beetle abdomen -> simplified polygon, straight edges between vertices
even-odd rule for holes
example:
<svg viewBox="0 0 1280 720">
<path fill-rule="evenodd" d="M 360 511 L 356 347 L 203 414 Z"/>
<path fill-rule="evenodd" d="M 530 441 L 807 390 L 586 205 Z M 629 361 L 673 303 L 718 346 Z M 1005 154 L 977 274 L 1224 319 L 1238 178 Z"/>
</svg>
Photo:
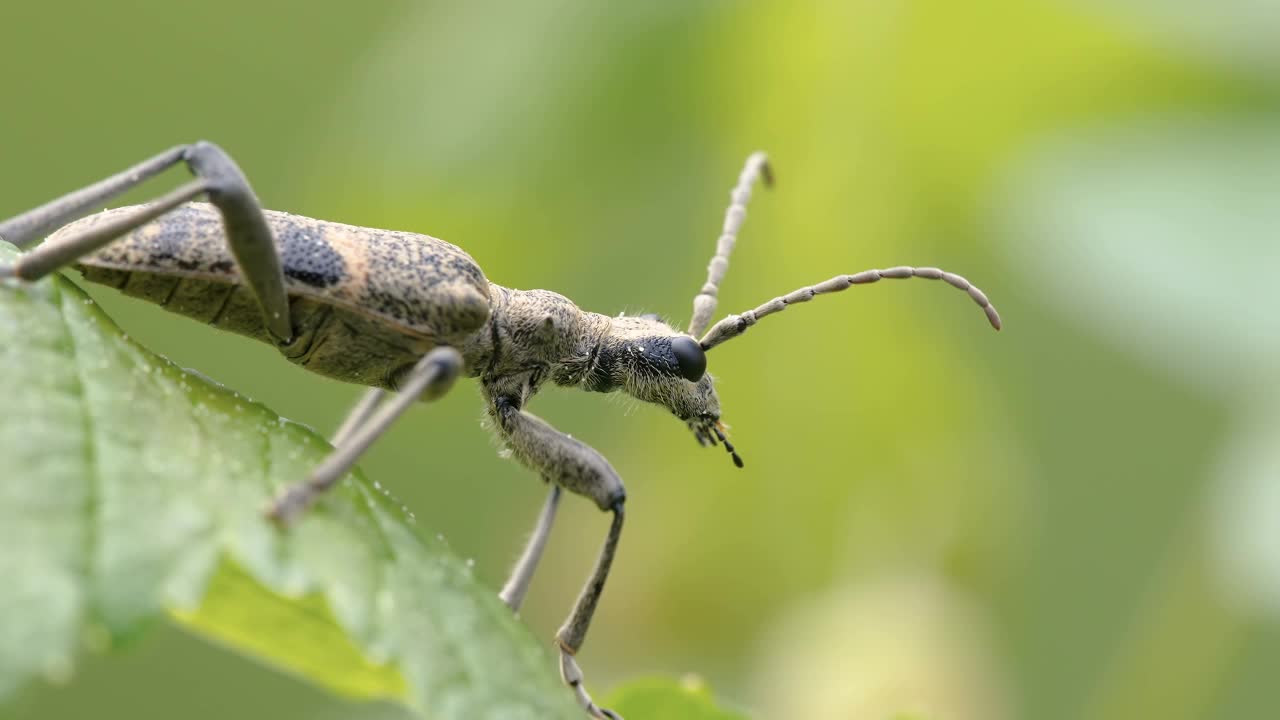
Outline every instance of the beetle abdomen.
<svg viewBox="0 0 1280 720">
<path fill-rule="evenodd" d="M 380 230 L 317 220 L 275 211 L 264 211 L 274 232 L 289 294 L 328 304 L 384 322 L 393 330 L 455 344 L 483 325 L 489 316 L 489 284 L 475 261 L 460 248 L 432 237 L 404 232 Z M 221 217 L 213 206 L 203 203 L 190 203 L 138 229 L 77 263 L 92 282 L 129 283 L 122 289 L 197 318 L 205 309 L 186 301 L 182 310 L 165 298 L 171 289 L 197 285 L 177 282 L 182 277 L 239 285 L 239 274 L 224 237 Z M 81 228 L 130 209 L 121 208 L 86 217 L 50 236 L 49 243 L 70 228 Z M 122 280 L 118 272 L 126 272 L 131 277 Z M 221 298 L 210 297 L 210 303 L 221 303 Z"/>
</svg>

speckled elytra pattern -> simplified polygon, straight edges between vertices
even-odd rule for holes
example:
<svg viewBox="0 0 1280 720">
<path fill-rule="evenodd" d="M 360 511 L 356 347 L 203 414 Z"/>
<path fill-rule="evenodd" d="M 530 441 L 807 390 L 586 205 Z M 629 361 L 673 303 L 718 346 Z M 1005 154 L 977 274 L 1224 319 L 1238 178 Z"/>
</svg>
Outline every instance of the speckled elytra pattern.
<svg viewBox="0 0 1280 720">
<path fill-rule="evenodd" d="M 452 244 L 425 235 L 368 228 L 318 220 L 276 211 L 263 211 L 276 237 L 287 289 L 291 296 L 310 298 L 379 319 L 401 331 L 456 342 L 485 322 L 489 313 L 489 285 L 481 269 L 467 253 Z M 80 266 L 176 277 L 186 277 L 233 283 L 240 277 L 223 235 L 221 218 L 212 204 L 188 203 L 79 261 Z M 47 242 L 58 242 L 58 238 L 132 209 L 120 208 L 89 216 L 58 231 Z"/>
<path fill-rule="evenodd" d="M 296 338 L 280 349 L 287 358 L 311 371 L 348 382 L 394 389 L 401 375 L 429 350 L 439 345 L 460 345 L 488 320 L 490 285 L 473 259 L 456 246 L 428 236 L 327 222 L 276 211 L 264 211 L 276 237 Z M 262 321 L 262 313 L 248 287 L 243 284 L 225 239 L 220 215 L 211 204 L 189 203 L 136 230 L 76 263 L 85 278 L 223 329 L 274 344 Z M 49 244 L 132 208 L 120 208 L 92 215 L 66 226 L 48 239 Z"/>
</svg>

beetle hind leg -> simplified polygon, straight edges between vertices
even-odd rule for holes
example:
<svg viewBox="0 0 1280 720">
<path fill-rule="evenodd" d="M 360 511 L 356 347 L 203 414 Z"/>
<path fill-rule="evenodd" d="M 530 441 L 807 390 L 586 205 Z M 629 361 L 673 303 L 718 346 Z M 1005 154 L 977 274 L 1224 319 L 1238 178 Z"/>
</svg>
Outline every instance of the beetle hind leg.
<svg viewBox="0 0 1280 720">
<path fill-rule="evenodd" d="M 181 161 L 186 146 L 177 146 L 89 186 L 75 191 L 0 223 L 0 237 L 20 248 L 24 248 L 61 226 L 98 208 L 102 202 L 121 194 Z"/>
<path fill-rule="evenodd" d="M 258 201 L 241 170 L 223 150 L 212 143 L 202 142 L 174 147 L 110 177 L 0 223 L 0 237 L 20 248 L 29 246 L 49 232 L 100 207 L 104 203 L 179 163 L 185 163 L 197 178 L 158 198 L 149 204 L 75 230 L 51 243 L 46 243 L 29 252 L 10 265 L 0 263 L 0 279 L 6 276 L 35 281 L 101 248 L 120 237 L 203 194 L 221 213 L 226 238 L 241 274 L 260 306 L 267 329 L 280 343 L 291 340 L 292 331 L 287 294 L 275 240 Z"/>
</svg>

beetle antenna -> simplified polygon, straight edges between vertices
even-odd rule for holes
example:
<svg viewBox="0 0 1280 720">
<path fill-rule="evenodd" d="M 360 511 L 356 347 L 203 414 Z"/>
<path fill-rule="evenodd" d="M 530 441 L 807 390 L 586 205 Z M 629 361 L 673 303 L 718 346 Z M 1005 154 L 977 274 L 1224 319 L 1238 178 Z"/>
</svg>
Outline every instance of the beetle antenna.
<svg viewBox="0 0 1280 720">
<path fill-rule="evenodd" d="M 716 310 L 718 290 L 728 268 L 728 260 L 736 242 L 736 236 L 746 216 L 746 207 L 752 193 L 752 188 L 757 178 L 762 178 L 766 188 L 773 185 L 773 174 L 765 153 L 757 150 L 748 157 L 740 174 L 736 185 L 730 192 L 731 201 L 726 211 L 722 232 L 718 240 L 716 251 L 709 264 L 707 279 L 693 302 L 693 311 L 688 334 L 696 338 L 709 326 Z"/>
<path fill-rule="evenodd" d="M 777 297 L 754 309 L 739 315 L 730 315 L 720 321 L 701 338 L 700 345 L 706 351 L 744 333 L 751 326 L 764 317 L 781 311 L 793 304 L 807 302 L 818 295 L 843 291 L 854 285 L 869 284 L 884 279 L 905 279 L 915 277 L 944 281 L 956 288 L 965 291 L 985 313 L 989 322 L 994 329 L 1001 330 L 1002 322 L 999 314 L 983 292 L 961 276 L 931 267 L 917 268 L 901 266 L 882 270 L 869 270 L 851 275 L 840 275 L 818 284 L 801 288 L 781 297 Z"/>
</svg>

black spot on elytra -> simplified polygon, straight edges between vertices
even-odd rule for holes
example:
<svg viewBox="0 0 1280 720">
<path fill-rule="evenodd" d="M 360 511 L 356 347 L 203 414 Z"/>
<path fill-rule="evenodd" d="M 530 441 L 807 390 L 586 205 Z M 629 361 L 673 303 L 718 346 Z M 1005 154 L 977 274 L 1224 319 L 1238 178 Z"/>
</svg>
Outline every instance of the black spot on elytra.
<svg viewBox="0 0 1280 720">
<path fill-rule="evenodd" d="M 281 227 L 277 225 L 278 238 L 283 271 L 286 277 L 316 288 L 327 288 L 342 282 L 347 276 L 345 261 L 339 253 L 332 248 L 317 229 L 297 225 Z"/>
</svg>

